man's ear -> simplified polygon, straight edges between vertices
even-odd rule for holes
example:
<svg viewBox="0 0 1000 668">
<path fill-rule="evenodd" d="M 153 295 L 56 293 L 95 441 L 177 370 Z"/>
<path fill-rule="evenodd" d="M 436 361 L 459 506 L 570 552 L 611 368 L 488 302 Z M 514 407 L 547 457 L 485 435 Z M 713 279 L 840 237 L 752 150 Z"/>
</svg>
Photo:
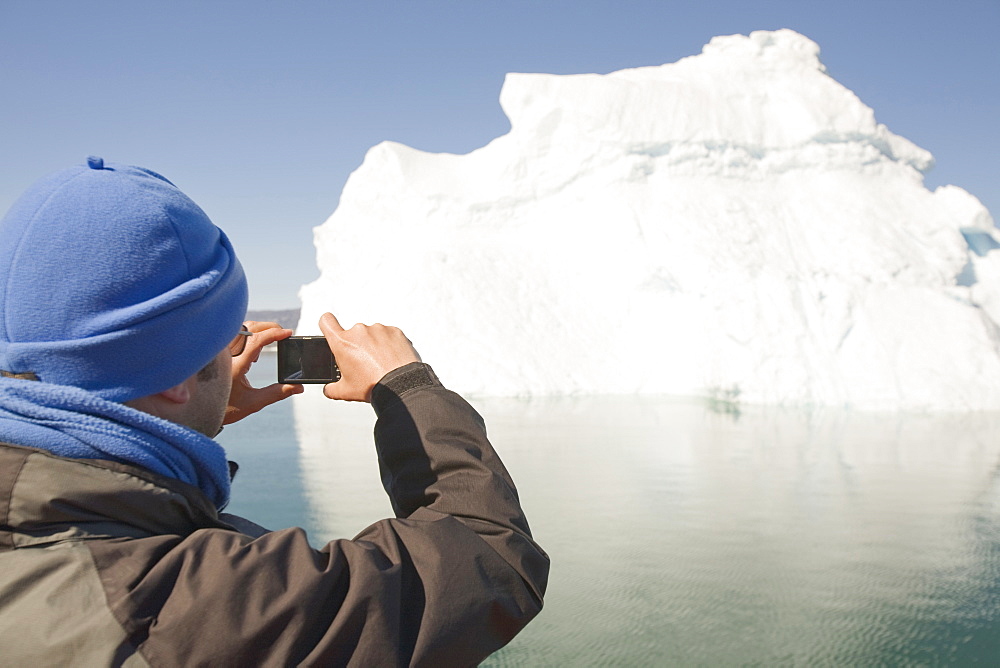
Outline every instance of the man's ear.
<svg viewBox="0 0 1000 668">
<path fill-rule="evenodd" d="M 191 392 L 186 380 L 185 382 L 158 393 L 157 394 L 173 404 L 185 404 L 191 399 Z"/>
</svg>

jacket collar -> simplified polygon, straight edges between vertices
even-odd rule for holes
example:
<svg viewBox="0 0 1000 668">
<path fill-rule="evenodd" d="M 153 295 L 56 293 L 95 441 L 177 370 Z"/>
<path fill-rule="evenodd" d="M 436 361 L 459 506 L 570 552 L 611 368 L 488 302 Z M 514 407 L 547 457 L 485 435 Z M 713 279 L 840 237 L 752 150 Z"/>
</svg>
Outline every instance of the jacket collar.
<svg viewBox="0 0 1000 668">
<path fill-rule="evenodd" d="M 63 458 L 42 450 L 0 442 L 0 550 L 55 542 L 60 540 L 147 536 L 164 534 L 185 535 L 202 528 L 233 528 L 220 520 L 216 509 L 202 491 L 192 485 L 130 465 L 103 460 Z"/>
</svg>

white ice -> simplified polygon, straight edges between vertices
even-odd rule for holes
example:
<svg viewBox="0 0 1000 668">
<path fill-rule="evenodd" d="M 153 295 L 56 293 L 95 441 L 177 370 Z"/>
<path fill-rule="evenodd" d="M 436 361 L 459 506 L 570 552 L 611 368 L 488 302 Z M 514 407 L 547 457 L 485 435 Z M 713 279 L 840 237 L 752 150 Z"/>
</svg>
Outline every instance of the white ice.
<svg viewBox="0 0 1000 668">
<path fill-rule="evenodd" d="M 344 323 L 384 321 L 401 327 L 450 388 L 480 395 L 627 394 L 702 395 L 725 401 L 914 410 L 1000 409 L 1000 239 L 989 213 L 975 197 L 953 185 L 930 191 L 922 183 L 933 156 L 875 121 L 874 111 L 825 72 L 816 43 L 788 29 L 714 38 L 699 54 L 670 64 L 595 75 L 508 74 L 499 98 L 512 130 L 468 155 L 430 154 L 387 141 L 372 148 L 344 188 L 338 209 L 315 233 L 320 279 L 303 287 L 301 333 L 314 333 L 319 314 L 332 309 Z"/>
</svg>

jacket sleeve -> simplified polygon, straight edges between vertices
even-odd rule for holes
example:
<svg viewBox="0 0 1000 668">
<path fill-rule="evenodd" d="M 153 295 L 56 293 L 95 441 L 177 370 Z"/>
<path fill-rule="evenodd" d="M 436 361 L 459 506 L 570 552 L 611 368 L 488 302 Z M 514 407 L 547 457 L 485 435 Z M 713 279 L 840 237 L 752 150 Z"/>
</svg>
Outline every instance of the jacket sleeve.
<svg viewBox="0 0 1000 668">
<path fill-rule="evenodd" d="M 376 523 L 352 540 L 333 541 L 320 550 L 311 549 L 301 529 L 280 530 L 255 539 L 233 531 L 201 530 L 187 537 L 154 537 L 119 545 L 121 564 L 146 563 L 143 569 L 114 568 L 115 550 L 102 550 L 99 567 L 110 604 L 139 652 L 154 665 L 262 665 L 453 666 L 474 665 L 508 642 L 540 610 L 548 572 L 548 557 L 533 541 L 511 479 L 487 439 L 482 418 L 460 396 L 444 388 L 427 365 L 415 363 L 392 372 L 373 390 L 372 401 L 378 417 L 375 433 L 381 476 L 397 517 Z"/>
</svg>

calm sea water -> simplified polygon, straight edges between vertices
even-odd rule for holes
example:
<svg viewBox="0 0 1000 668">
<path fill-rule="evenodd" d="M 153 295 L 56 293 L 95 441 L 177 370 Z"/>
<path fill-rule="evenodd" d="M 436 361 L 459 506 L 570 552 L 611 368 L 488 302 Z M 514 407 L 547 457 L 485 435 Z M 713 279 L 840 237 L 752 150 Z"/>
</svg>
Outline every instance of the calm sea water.
<svg viewBox="0 0 1000 668">
<path fill-rule="evenodd" d="M 944 415 L 890 415 L 827 410 L 808 412 L 758 408 L 731 409 L 673 398 L 589 398 L 579 399 L 473 399 L 515 481 L 535 535 L 554 561 L 544 611 L 521 635 L 484 666 L 991 665 L 1000 661 L 1000 414 Z M 230 509 L 272 528 L 304 526 L 317 546 L 333 538 L 350 537 L 392 511 L 380 485 L 371 438 L 374 417 L 369 406 L 328 402 L 317 388 L 225 430 L 219 439 L 241 466 Z M 273 374 L 273 361 L 263 357 L 258 374 Z"/>
</svg>

